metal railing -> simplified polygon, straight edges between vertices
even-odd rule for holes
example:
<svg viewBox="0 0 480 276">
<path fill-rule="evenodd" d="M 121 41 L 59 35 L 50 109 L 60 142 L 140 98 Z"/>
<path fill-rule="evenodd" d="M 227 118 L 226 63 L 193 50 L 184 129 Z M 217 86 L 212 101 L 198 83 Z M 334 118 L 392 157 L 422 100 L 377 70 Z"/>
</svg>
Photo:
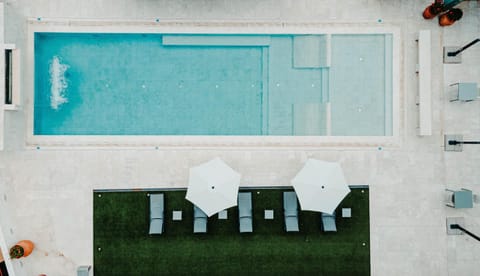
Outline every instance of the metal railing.
<svg viewBox="0 0 480 276">
<path fill-rule="evenodd" d="M 462 52 L 475 44 L 480 41 L 480 38 L 478 38 L 474 40 L 469 43 L 458 50 L 454 52 L 448 52 L 447 54 L 448 56 L 452 57 L 456 56 Z"/>
<path fill-rule="evenodd" d="M 451 224 L 450 227 L 450 229 L 457 229 L 465 233 L 478 241 L 480 241 L 480 237 L 477 236 L 464 228 L 458 224 Z"/>
<path fill-rule="evenodd" d="M 466 144 L 480 144 L 480 141 L 463 141 L 452 140 L 448 141 L 448 144 L 451 145 Z"/>
</svg>

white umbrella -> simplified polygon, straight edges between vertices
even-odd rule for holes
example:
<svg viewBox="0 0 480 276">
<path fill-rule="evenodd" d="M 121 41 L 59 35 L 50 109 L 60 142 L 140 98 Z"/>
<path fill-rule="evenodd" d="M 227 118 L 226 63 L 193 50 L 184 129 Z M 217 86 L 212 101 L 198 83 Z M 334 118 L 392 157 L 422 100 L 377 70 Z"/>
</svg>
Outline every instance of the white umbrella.
<svg viewBox="0 0 480 276">
<path fill-rule="evenodd" d="M 291 183 L 294 188 L 299 200 L 302 210 L 306 210 L 322 212 L 332 214 L 338 205 L 350 191 L 350 189 L 346 183 L 343 172 L 339 164 L 334 162 L 329 162 L 312 159 L 308 159 L 305 165 L 299 173 L 292 179 Z"/>
<path fill-rule="evenodd" d="M 214 159 L 195 167 L 190 168 L 189 183 L 186 198 L 210 217 L 216 213 L 223 210 L 237 205 L 238 191 L 241 177 L 239 173 L 235 171 L 226 164 L 219 158 Z"/>
</svg>

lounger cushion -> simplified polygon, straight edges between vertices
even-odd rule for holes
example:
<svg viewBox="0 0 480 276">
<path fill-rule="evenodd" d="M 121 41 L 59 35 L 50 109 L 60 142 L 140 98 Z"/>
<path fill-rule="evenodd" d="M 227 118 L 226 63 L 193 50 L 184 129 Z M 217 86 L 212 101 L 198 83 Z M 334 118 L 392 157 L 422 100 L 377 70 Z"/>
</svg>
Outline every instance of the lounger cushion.
<svg viewBox="0 0 480 276">
<path fill-rule="evenodd" d="M 298 222 L 298 218 L 296 217 L 286 217 L 285 220 L 286 231 L 289 232 L 298 232 L 299 230 Z"/>
<path fill-rule="evenodd" d="M 159 219 L 155 218 L 150 220 L 150 225 L 149 234 L 162 234 L 163 232 L 163 219 Z"/>
<path fill-rule="evenodd" d="M 207 231 L 207 219 L 205 218 L 196 218 L 194 221 L 194 233 L 206 233 Z"/>
<path fill-rule="evenodd" d="M 335 232 L 337 231 L 335 219 L 335 213 L 332 214 L 332 215 L 324 213 L 321 214 L 322 223 L 322 227 L 324 232 Z"/>
<path fill-rule="evenodd" d="M 285 210 L 284 214 L 285 214 L 286 217 L 297 217 L 298 215 L 298 210 L 294 209 L 296 210 Z"/>
<path fill-rule="evenodd" d="M 195 206 L 194 207 L 194 218 L 207 218 L 207 215 L 199 208 Z"/>
<path fill-rule="evenodd" d="M 296 193 L 294 192 L 284 192 L 283 199 L 284 197 L 284 209 L 297 209 L 297 200 Z"/>
<path fill-rule="evenodd" d="M 151 218 L 163 218 L 163 208 L 159 207 L 151 207 Z"/>
<path fill-rule="evenodd" d="M 242 217 L 244 218 L 240 218 L 240 233 L 246 233 L 253 232 L 253 222 L 251 217 Z"/>
<path fill-rule="evenodd" d="M 245 217 L 251 217 L 252 215 L 252 210 L 250 209 L 239 209 L 239 216 L 240 218 Z"/>
</svg>

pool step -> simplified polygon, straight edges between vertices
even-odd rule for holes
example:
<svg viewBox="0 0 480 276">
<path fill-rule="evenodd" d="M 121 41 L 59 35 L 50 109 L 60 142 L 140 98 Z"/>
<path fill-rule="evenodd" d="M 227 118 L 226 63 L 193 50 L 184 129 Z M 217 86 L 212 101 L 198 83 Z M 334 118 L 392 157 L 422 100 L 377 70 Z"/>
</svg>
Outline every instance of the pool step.
<svg viewBox="0 0 480 276">
<path fill-rule="evenodd" d="M 270 36 L 260 35 L 163 35 L 162 40 L 162 45 L 177 46 L 270 46 Z"/>
<path fill-rule="evenodd" d="M 304 35 L 294 36 L 293 41 L 294 46 L 293 49 L 293 68 L 310 68 L 312 69 L 330 67 L 331 63 L 331 35 L 327 34 L 325 35 Z"/>
</svg>

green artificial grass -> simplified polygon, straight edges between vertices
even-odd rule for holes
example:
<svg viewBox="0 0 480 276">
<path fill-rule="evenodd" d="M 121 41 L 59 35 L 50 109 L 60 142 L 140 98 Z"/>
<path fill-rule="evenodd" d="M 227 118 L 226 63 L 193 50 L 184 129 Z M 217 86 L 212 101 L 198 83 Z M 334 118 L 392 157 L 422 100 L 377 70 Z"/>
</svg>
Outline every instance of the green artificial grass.
<svg viewBox="0 0 480 276">
<path fill-rule="evenodd" d="M 355 189 L 342 201 L 337 210 L 337 233 L 325 233 L 321 231 L 319 213 L 303 211 L 299 213 L 300 233 L 285 233 L 284 228 L 282 189 L 251 189 L 253 197 L 253 233 L 239 234 L 238 211 L 236 207 L 228 209 L 228 220 L 218 220 L 216 215 L 208 219 L 208 234 L 193 234 L 193 205 L 184 198 L 187 191 L 164 191 L 165 203 L 164 234 L 148 236 L 149 224 L 149 200 L 147 192 L 94 192 L 94 275 L 159 275 L 163 274 L 216 275 L 298 275 L 370 275 L 369 220 L 369 204 L 368 189 Z M 352 207 L 352 218 L 341 218 L 341 207 Z M 172 221 L 172 210 L 183 210 L 183 221 Z M 274 220 L 264 220 L 264 209 L 274 209 Z"/>
</svg>

